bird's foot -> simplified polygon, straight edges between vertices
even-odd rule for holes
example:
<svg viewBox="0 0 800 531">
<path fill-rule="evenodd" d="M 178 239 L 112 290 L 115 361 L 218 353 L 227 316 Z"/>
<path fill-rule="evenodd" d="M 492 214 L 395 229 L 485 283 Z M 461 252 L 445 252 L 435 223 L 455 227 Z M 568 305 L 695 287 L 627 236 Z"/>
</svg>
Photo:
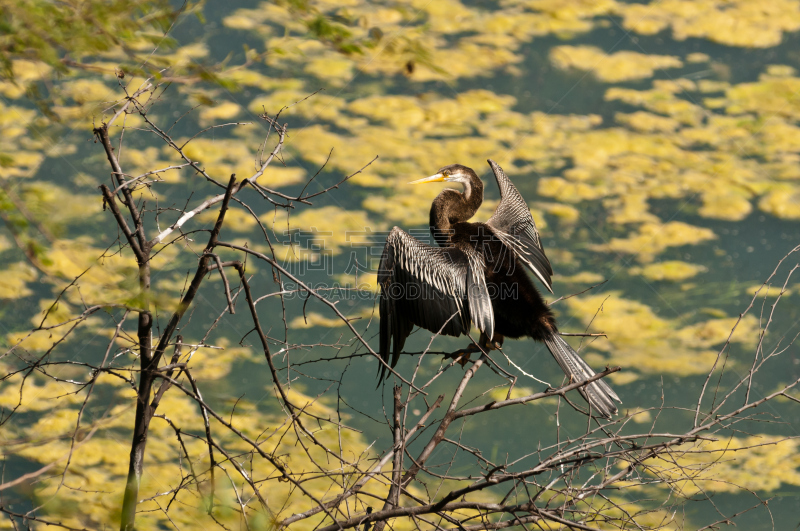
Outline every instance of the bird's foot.
<svg viewBox="0 0 800 531">
<path fill-rule="evenodd" d="M 463 367 L 470 361 L 471 354 L 475 352 L 479 352 L 481 350 L 474 344 L 470 344 L 467 348 L 461 349 L 445 355 L 443 356 L 447 359 L 454 359 L 457 363 Z"/>
<path fill-rule="evenodd" d="M 496 333 L 492 340 L 489 340 L 487 336 L 482 333 L 478 341 L 480 345 L 473 343 L 466 348 L 458 350 L 452 353 L 444 355 L 446 359 L 455 359 L 463 368 L 470 360 L 471 354 L 477 352 L 483 352 L 496 350 L 502 347 L 504 337 Z"/>
<path fill-rule="evenodd" d="M 497 334 L 490 340 L 485 334 L 481 334 L 481 336 L 479 340 L 484 349 L 491 351 L 492 350 L 497 350 L 501 348 L 504 340 L 504 336 Z"/>
</svg>

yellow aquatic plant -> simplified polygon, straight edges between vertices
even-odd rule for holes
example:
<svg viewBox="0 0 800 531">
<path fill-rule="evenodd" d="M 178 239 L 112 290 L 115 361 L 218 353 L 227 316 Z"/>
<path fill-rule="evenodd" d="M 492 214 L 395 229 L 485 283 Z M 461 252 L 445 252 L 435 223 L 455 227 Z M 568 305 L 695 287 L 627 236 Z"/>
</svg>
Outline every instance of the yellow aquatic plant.
<svg viewBox="0 0 800 531">
<path fill-rule="evenodd" d="M 686 469 L 690 470 L 692 479 L 680 479 L 669 484 L 682 495 L 691 496 L 701 492 L 740 492 L 742 487 L 752 491 L 768 492 L 773 491 L 783 485 L 800 485 L 800 455 L 798 451 L 798 441 L 772 435 L 751 435 L 753 436 L 722 438 L 716 440 L 695 442 L 681 446 L 672 463 L 666 463 L 662 460 L 652 460 L 645 462 L 661 475 L 674 478 L 685 473 Z M 765 469 L 772 472 L 765 474 Z"/>
<path fill-rule="evenodd" d="M 685 280 L 707 271 L 707 267 L 700 265 L 687 263 L 682 261 L 672 260 L 663 262 L 649 264 L 643 267 L 634 267 L 627 270 L 631 274 L 644 276 L 647 280 L 658 281 L 664 280 L 675 281 Z"/>
<path fill-rule="evenodd" d="M 607 294 L 573 297 L 565 301 L 569 311 L 587 325 L 591 324 L 590 332 L 600 331 L 609 337 L 592 340 L 588 345 L 592 351 L 604 353 L 602 358 L 587 355 L 587 359 L 594 359 L 589 363 L 619 365 L 640 374 L 662 374 L 666 372 L 682 376 L 705 374 L 711 369 L 718 354 L 713 348 L 722 346 L 727 340 L 736 319 L 730 318 L 717 318 L 686 326 L 677 318 L 672 319 L 659 316 L 649 306 L 637 301 L 624 298 L 618 291 Z M 739 324 L 730 341 L 750 347 L 754 345 L 759 329 L 758 319 L 748 315 Z"/>
<path fill-rule="evenodd" d="M 574 68 L 580 70 L 591 71 L 599 80 L 611 83 L 648 78 L 653 76 L 656 70 L 682 67 L 683 63 L 679 58 L 672 56 L 648 55 L 632 51 L 621 51 L 607 54 L 597 47 L 562 45 L 550 50 L 550 60 L 557 68 L 564 69 Z"/>
<path fill-rule="evenodd" d="M 645 223 L 640 226 L 637 232 L 626 238 L 613 238 L 607 243 L 594 245 L 594 249 L 604 251 L 632 254 L 641 262 L 651 262 L 657 254 L 669 247 L 689 245 L 694 245 L 717 238 L 715 234 L 709 229 L 690 225 L 682 222 L 673 221 L 666 223 Z"/>
<path fill-rule="evenodd" d="M 187 456 L 177 440 L 173 429 L 164 418 L 153 418 L 149 435 L 147 472 L 143 477 L 140 493 L 145 500 L 140 503 L 136 526 L 152 528 L 167 525 L 215 525 L 215 521 L 237 529 L 241 520 L 240 506 L 230 485 L 231 480 L 245 501 L 254 495 L 238 479 L 236 467 L 218 457 L 214 507 L 208 515 L 211 490 L 207 444 L 203 437 L 196 438 L 191 435 L 205 433 L 199 407 L 184 395 L 173 390 L 165 394 L 158 411 L 182 431 Z M 46 511 L 49 517 L 73 527 L 100 527 L 119 518 L 118 512 L 127 473 L 127 461 L 119 458 L 127 453 L 134 409 L 123 404 L 130 403 L 130 391 L 121 387 L 94 422 L 85 418 L 70 459 L 70 466 L 64 477 L 65 488 L 60 485 L 61 476 L 39 480 L 29 494 L 42 502 L 57 496 L 58 503 L 48 503 Z M 327 460 L 324 451 L 310 443 L 307 454 L 298 450 L 297 434 L 277 411 L 266 410 L 245 399 L 223 405 L 227 420 L 253 440 L 259 440 L 261 447 L 298 478 L 317 473 L 319 465 L 333 473 L 328 477 L 319 475 L 304 482 L 304 488 L 318 499 L 324 498 L 330 490 L 339 487 L 338 479 L 360 473 L 355 467 Z M 21 412 L 50 411 L 57 396 L 61 408 L 33 423 L 18 423 L 13 429 L 15 454 L 39 464 L 66 463 L 82 397 L 69 392 L 72 386 L 50 380 L 45 383 L 29 382 L 23 387 Z M 277 480 L 280 474 L 274 466 L 256 456 L 247 466 L 247 473 L 267 488 L 268 513 L 255 505 L 248 517 L 251 526 L 268 527 L 278 519 L 311 508 L 313 504 L 289 483 Z M 359 433 L 346 429 L 338 431 L 335 425 L 324 421 L 314 429 L 314 437 L 349 463 L 356 463 L 370 456 L 368 446 Z M 321 419 L 336 419 L 336 411 L 293 389 L 286 389 L 290 399 L 307 413 Z M 236 455 L 244 455 L 253 448 L 212 419 L 214 441 Z M 19 388 L 9 384 L 0 395 L 0 405 L 7 408 L 16 406 L 20 398 Z M 376 480 L 363 487 L 368 495 L 385 496 L 385 488 Z M 173 494 L 189 471 L 194 469 L 199 483 L 190 482 Z M 321 517 L 312 517 L 297 528 L 310 530 L 321 521 Z M 168 517 L 162 510 L 174 495 Z M 401 528 L 410 529 L 411 522 L 397 521 Z M 230 481 L 222 469 L 230 474 Z"/>
<path fill-rule="evenodd" d="M 691 37 L 708 39 L 712 41 L 731 46 L 766 48 L 780 44 L 784 33 L 800 29 L 800 6 L 792 0 L 777 0 L 763 4 L 745 0 L 662 0 L 639 4 L 619 4 L 615 10 L 623 17 L 623 27 L 641 34 L 652 35 L 671 27 L 675 40 L 684 40 Z"/>
</svg>

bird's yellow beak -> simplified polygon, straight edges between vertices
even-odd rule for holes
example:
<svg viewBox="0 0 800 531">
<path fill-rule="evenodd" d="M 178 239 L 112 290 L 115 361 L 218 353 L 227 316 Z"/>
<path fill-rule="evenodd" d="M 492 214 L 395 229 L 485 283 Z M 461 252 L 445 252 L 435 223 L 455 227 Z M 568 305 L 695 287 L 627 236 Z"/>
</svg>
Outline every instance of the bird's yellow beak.
<svg viewBox="0 0 800 531">
<path fill-rule="evenodd" d="M 445 180 L 445 176 L 441 173 L 436 173 L 438 174 L 432 176 L 416 180 L 408 183 L 409 184 L 416 184 L 436 182 L 441 182 Z"/>
</svg>

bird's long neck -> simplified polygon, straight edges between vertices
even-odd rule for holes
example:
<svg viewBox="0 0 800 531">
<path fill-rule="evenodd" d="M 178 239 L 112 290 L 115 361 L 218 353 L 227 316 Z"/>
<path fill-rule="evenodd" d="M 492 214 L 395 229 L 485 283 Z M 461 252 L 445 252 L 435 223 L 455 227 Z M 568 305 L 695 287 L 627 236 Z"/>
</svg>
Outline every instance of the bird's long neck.
<svg viewBox="0 0 800 531">
<path fill-rule="evenodd" d="M 464 193 L 451 189 L 445 189 L 433 201 L 430 213 L 430 227 L 432 235 L 440 247 L 448 245 L 452 232 L 452 226 L 457 223 L 467 221 L 476 213 L 483 201 L 483 183 L 477 178 L 468 184 L 464 184 Z"/>
</svg>

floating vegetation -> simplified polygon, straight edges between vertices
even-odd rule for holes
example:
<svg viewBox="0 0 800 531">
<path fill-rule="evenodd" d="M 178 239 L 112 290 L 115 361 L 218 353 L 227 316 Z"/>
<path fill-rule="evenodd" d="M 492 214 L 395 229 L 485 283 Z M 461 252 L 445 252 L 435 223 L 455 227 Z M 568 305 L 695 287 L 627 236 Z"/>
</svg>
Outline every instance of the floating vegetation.
<svg viewBox="0 0 800 531">
<path fill-rule="evenodd" d="M 640 4 L 620 4 L 616 12 L 623 17 L 623 27 L 641 34 L 653 35 L 671 27 L 673 38 L 683 40 L 691 37 L 708 39 L 714 42 L 730 46 L 765 48 L 780 45 L 784 32 L 800 30 L 800 6 L 792 0 L 777 0 L 764 4 L 757 4 L 747 0 L 663 0 Z"/>
<path fill-rule="evenodd" d="M 7 300 L 19 299 L 34 294 L 27 284 L 37 279 L 38 275 L 34 268 L 23 262 L 18 262 L 5 267 L 2 275 L 0 275 L 0 299 Z"/>
<path fill-rule="evenodd" d="M 550 60 L 557 68 L 564 69 L 574 68 L 580 70 L 592 72 L 599 80 L 610 83 L 642 79 L 652 77 L 656 70 L 682 67 L 683 63 L 679 58 L 672 56 L 650 55 L 629 51 L 621 51 L 608 55 L 599 48 L 592 46 L 577 46 L 563 45 L 550 49 Z"/>
<path fill-rule="evenodd" d="M 611 0 L 501 0 L 488 8 L 477 2 L 401 0 L 381 2 L 314 0 L 305 3 L 316 19 L 298 17 L 291 2 L 264 1 L 251 9 L 230 8 L 214 32 L 158 49 L 151 62 L 168 77 L 199 68 L 197 82 L 171 84 L 180 102 L 171 108 L 167 94 L 152 98 L 151 116 L 183 145 L 200 129 L 233 121 L 249 125 L 208 129 L 186 145 L 183 152 L 217 182 L 254 175 L 264 131 L 258 115 L 280 111 L 290 139 L 258 183 L 293 197 L 324 167 L 305 190 L 312 193 L 378 159 L 313 207 L 295 201 L 289 217 L 267 205 L 253 214 L 233 204 L 223 237 L 268 254 L 288 266 L 318 266 L 329 257 L 346 262 L 355 235 L 401 227 L 426 233 L 431 199 L 444 188 L 405 185 L 456 161 L 474 168 L 486 183 L 486 200 L 475 218 L 486 221 L 497 204 L 498 191 L 484 160 L 498 160 L 527 199 L 554 266 L 557 297 L 606 281 L 644 285 L 644 280 L 677 295 L 703 299 L 698 313 L 667 314 L 649 291 L 587 292 L 560 302 L 554 307 L 609 337 L 584 339 L 590 365 L 620 364 L 624 370 L 609 376 L 624 394 L 665 375 L 699 382 L 713 365 L 737 318 L 730 298 L 751 297 L 756 284 L 730 251 L 736 228 L 759 217 L 800 220 L 800 78 L 794 64 L 766 64 L 796 58 L 784 48 L 740 76 L 736 48 L 775 47 L 800 26 L 800 4 L 789 0 L 656 0 L 634 3 Z M 38 60 L 12 60 L 14 80 L 0 79 L 0 209 L 5 227 L 0 235 L 0 298 L 5 304 L 3 341 L 23 356 L 40 356 L 63 337 L 63 332 L 39 331 L 29 336 L 23 329 L 72 319 L 92 304 L 151 305 L 161 327 L 187 285 L 186 268 L 174 247 L 162 247 L 154 259 L 153 300 L 140 299 L 133 257 L 107 228 L 96 186 L 108 180 L 108 169 L 98 152 L 88 149 L 91 129 L 109 118 L 110 103 L 142 86 L 141 74 L 120 71 L 130 56 L 148 60 L 160 35 L 140 34 L 126 41 L 127 50 L 107 49 L 86 69 L 54 75 L 55 67 Z M 66 485 L 42 513 L 73 528 L 97 527 L 115 518 L 127 469 L 124 461 L 133 411 L 125 382 L 117 382 L 104 416 L 98 415 L 93 436 L 78 441 Z M 684 494 L 730 491 L 730 482 L 763 492 L 799 483 L 796 443 L 757 447 L 772 440 L 769 435 L 698 443 L 720 460 L 709 474 L 690 445 L 679 464 L 698 468 L 696 482 L 673 485 Z M 24 399 L 20 413 L 49 412 L 39 420 L 9 424 L 8 440 L 35 440 L 14 455 L 45 465 L 67 456 L 81 398 L 33 374 L 20 392 L 18 377 L 8 377 L 0 391 L 0 406 L 8 410 Z M 222 327 L 214 345 L 194 352 L 193 375 L 224 390 L 239 385 L 243 366 L 263 362 L 263 353 L 231 342 Z M 339 306 L 358 327 L 374 324 L 375 267 L 382 242 L 378 237 L 358 267 L 308 272 L 309 277 L 364 291 Z M 280 433 L 282 418 L 245 398 L 232 409 L 230 420 L 254 438 L 277 431 L 271 451 L 296 471 L 311 470 L 294 432 Z M 220 191 L 194 170 L 186 168 L 159 172 L 134 199 L 173 210 L 159 218 L 161 229 L 174 221 L 176 190 L 192 190 L 192 204 Z M 175 452 L 174 431 L 160 419 L 154 419 L 142 498 L 165 492 L 186 464 Z M 181 490 L 166 519 L 157 498 L 141 503 L 140 527 L 192 527 L 207 518 L 199 488 Z M 151 140 L 126 141 L 119 159 L 128 178 L 184 162 L 174 152 Z M 340 337 L 344 323 L 313 301 L 303 315 L 287 315 L 294 336 L 281 345 L 312 343 L 323 334 Z M 626 32 L 692 41 L 691 46 L 648 49 L 611 50 L 581 43 L 616 30 L 607 17 L 620 17 Z M 161 410 L 187 433 L 203 433 L 195 404 L 170 392 Z M 740 350 L 753 348 L 761 331 L 756 317 L 746 316 L 737 326 L 728 367 L 738 368 Z M 217 212 L 209 209 L 184 225 L 197 254 Z M 270 492 L 270 507 L 298 512 L 308 509 L 288 484 Z M 236 498 L 219 499 L 213 516 L 232 529 L 240 525 Z M 47 503 L 59 487 L 58 477 L 32 483 L 28 492 L 35 503 Z M 725 260 L 734 261 L 738 276 L 733 288 L 707 282 Z M 334 418 L 338 412 L 291 389 L 292 399 L 320 418 Z M 368 452 L 368 437 L 343 429 L 343 449 Z M 90 335 L 110 339 L 106 309 L 87 322 Z M 205 466 L 208 448 L 202 439 L 186 438 L 190 454 Z M 331 483 L 321 477 L 303 483 L 319 500 L 329 495 Z M 144 122 L 135 109 L 115 123 L 132 135 Z M 335 449 L 337 431 L 323 421 L 313 435 Z M 231 68 L 206 72 L 203 65 L 230 53 Z M 88 337 L 68 337 L 65 348 L 94 349 Z M 83 381 L 85 370 L 67 367 L 54 376 Z M 49 302 L 79 274 L 81 280 L 52 309 Z M 651 527 L 663 526 L 673 515 L 653 510 Z M 274 525 L 264 513 L 249 520 L 253 529 Z M 222 282 L 214 273 L 209 290 L 222 299 Z M 276 472 L 262 464 L 252 465 L 259 479 Z M 760 293 L 770 305 L 781 289 L 775 286 Z M 652 422 L 650 412 L 637 409 L 633 422 Z M 282 341 L 280 316 L 267 334 Z M 726 448 L 748 448 L 735 460 L 727 459 Z M 331 462 L 341 482 L 353 471 Z M 117 337 L 116 345 L 133 349 L 135 338 Z M 193 326 L 213 313 L 204 308 L 193 317 Z M 508 388 L 496 388 L 489 398 L 504 399 Z M 511 398 L 532 393 L 532 388 L 516 387 Z M 220 445 L 237 445 L 219 429 Z M 352 358 L 349 368 L 361 371 L 361 358 Z M 598 82 L 574 84 L 584 74 Z"/>
<path fill-rule="evenodd" d="M 706 440 L 681 446 L 673 465 L 665 465 L 654 460 L 646 462 L 661 475 L 672 476 L 678 472 L 678 468 L 689 468 L 692 473 L 692 479 L 670 482 L 670 488 L 677 489 L 682 495 L 691 496 L 703 491 L 718 492 L 739 492 L 740 486 L 752 491 L 768 492 L 773 491 L 782 485 L 800 486 L 800 454 L 798 450 L 800 444 L 797 440 L 767 435 L 724 438 L 718 440 Z M 773 472 L 764 474 L 765 469 Z"/>
<path fill-rule="evenodd" d="M 275 232 L 282 235 L 281 240 L 289 241 L 291 235 L 297 233 L 298 237 L 305 242 L 301 249 L 304 252 L 333 255 L 340 254 L 342 250 L 367 232 L 380 230 L 379 226 L 369 219 L 364 211 L 349 211 L 337 206 L 324 206 L 326 207 L 310 208 L 288 218 L 283 215 L 277 217 L 271 212 L 261 216 L 261 220 Z"/>
<path fill-rule="evenodd" d="M 732 187 L 728 189 L 709 189 L 701 194 L 702 205 L 697 212 L 704 217 L 734 221 L 742 220 L 748 216 L 752 210 L 751 194 L 743 188 Z M 769 208 L 761 206 L 761 210 L 770 212 Z M 783 218 L 787 216 L 775 214 L 778 217 Z"/>
<path fill-rule="evenodd" d="M 57 492 L 60 503 L 49 509 L 49 514 L 58 515 L 60 524 L 75 527 L 100 527 L 118 513 L 129 465 L 119 455 L 127 455 L 129 440 L 121 435 L 133 424 L 134 409 L 123 404 L 130 404 L 130 392 L 120 385 L 103 416 L 93 423 L 90 434 L 79 437 L 79 442 L 72 447 L 72 437 L 83 396 L 65 393 L 63 385 L 52 380 L 37 382 L 29 379 L 20 396 L 20 387 L 7 385 L 0 394 L 0 405 L 5 409 L 15 408 L 22 399 L 21 413 L 50 410 L 56 397 L 61 407 L 34 423 L 17 422 L 7 433 L 18 441 L 37 440 L 34 444 L 18 443 L 14 454 L 42 465 L 58 462 L 70 454 L 71 465 L 65 479 L 71 489 L 60 489 L 59 477 L 36 482 L 29 492 L 32 500 L 49 500 Z M 174 445 L 175 433 L 169 423 L 158 417 L 151 424 L 147 449 L 148 473 L 143 476 L 140 493 L 149 500 L 140 502 L 136 525 L 151 528 L 175 525 L 191 526 L 224 524 L 236 529 L 241 518 L 234 491 L 218 488 L 212 515 L 208 514 L 200 494 L 210 487 L 211 476 L 208 472 L 208 446 L 204 440 L 184 435 L 183 445 L 198 473 L 199 489 L 180 489 L 168 515 L 159 509 L 158 495 L 178 477 L 189 463 Z M 306 453 L 296 451 L 297 435 L 284 421 L 284 417 L 264 405 L 244 400 L 229 403 L 231 411 L 228 421 L 252 440 L 268 434 L 259 444 L 283 466 L 290 466 L 293 472 L 316 469 L 314 463 L 325 462 L 325 451 L 315 446 Z M 268 527 L 274 516 L 290 508 L 292 512 L 311 508 L 311 502 L 292 488 L 292 483 L 271 482 L 267 514 L 262 510 L 247 513 L 250 526 Z M 369 446 L 360 433 L 350 430 L 337 430 L 335 424 L 323 422 L 314 432 L 315 441 L 339 453 L 346 462 L 355 461 Z M 185 433 L 203 432 L 203 424 L 195 403 L 180 393 L 165 393 L 158 411 Z M 338 473 L 304 481 L 304 488 L 318 499 L 323 498 L 339 477 L 360 472 L 350 467 L 343 468 L 338 462 L 329 466 Z M 303 405 L 304 411 L 321 419 L 337 418 L 336 411 L 293 389 L 286 389 L 292 403 Z M 217 429 L 214 439 L 218 445 L 246 453 L 250 447 L 226 429 Z M 254 459 L 248 466 L 249 473 L 258 478 L 271 478 L 278 470 L 263 460 Z M 366 492 L 376 496 L 385 495 L 385 489 L 377 482 L 370 482 L 364 487 Z M 223 369 L 211 360 L 221 352 L 214 350 L 199 366 L 210 363 L 209 368 Z M 312 527 L 321 521 L 320 516 L 307 524 Z M 48 438 L 38 441 L 45 432 Z M 82 511 L 72 510 L 79 504 Z"/>
<path fill-rule="evenodd" d="M 200 122 L 204 124 L 210 124 L 215 123 L 219 120 L 230 120 L 240 114 L 242 110 L 240 106 L 235 103 L 227 101 L 212 107 L 206 107 L 199 111 Z"/>
<path fill-rule="evenodd" d="M 605 280 L 603 276 L 598 273 L 585 271 L 569 276 L 564 276 L 556 275 L 554 280 L 558 282 L 582 284 L 599 284 Z"/>
<path fill-rule="evenodd" d="M 800 88 L 800 78 L 783 75 L 778 76 L 766 74 L 761 76 L 758 82 L 744 83 L 727 88 L 723 103 L 728 114 L 739 115 L 751 113 L 767 117 L 773 117 L 788 118 L 796 120 L 800 117 L 800 97 L 797 92 Z"/>
<path fill-rule="evenodd" d="M 604 295 L 584 295 L 565 300 L 570 313 L 587 325 L 591 325 L 590 332 L 600 331 L 608 336 L 589 343 L 589 349 L 603 353 L 603 358 L 586 355 L 589 363 L 601 366 L 605 364 L 619 365 L 625 368 L 627 380 L 631 380 L 630 371 L 641 375 L 671 373 L 680 376 L 705 374 L 709 371 L 717 357 L 717 351 L 710 349 L 721 346 L 730 336 L 732 342 L 752 347 L 758 339 L 759 325 L 757 318 L 749 315 L 742 319 L 731 337 L 731 330 L 736 322 L 736 318 L 717 318 L 686 326 L 678 319 L 666 319 L 655 314 L 651 307 L 640 302 L 624 298 L 617 291 Z"/>
<path fill-rule="evenodd" d="M 709 229 L 694 226 L 681 222 L 672 221 L 667 223 L 645 223 L 640 226 L 637 232 L 626 238 L 612 238 L 608 243 L 595 245 L 594 249 L 600 251 L 634 254 L 640 262 L 650 262 L 654 260 L 655 256 L 668 247 L 677 247 L 687 245 L 694 245 L 717 238 L 715 234 Z"/>
<path fill-rule="evenodd" d="M 517 97 L 482 88 L 453 94 L 421 92 L 414 95 L 386 94 L 385 87 L 369 81 L 360 95 L 320 93 L 294 106 L 313 91 L 310 79 L 270 77 L 253 68 L 238 68 L 222 74 L 226 81 L 254 91 L 252 96 L 232 102 L 220 90 L 204 87 L 205 104 L 188 116 L 201 124 L 244 118 L 245 112 L 258 113 L 291 105 L 284 114 L 294 127 L 287 150 L 297 161 L 284 168 L 274 164 L 258 182 L 272 188 L 295 186 L 307 181 L 327 160 L 327 170 L 344 176 L 378 155 L 379 159 L 347 184 L 370 189 L 354 208 L 333 207 L 292 214 L 291 227 L 308 230 L 335 223 L 352 230 L 425 227 L 431 199 L 441 190 L 435 187 L 404 187 L 406 182 L 434 172 L 445 163 L 462 162 L 482 171 L 485 158 L 497 158 L 520 188 L 535 186 L 545 202 L 534 203 L 533 213 L 547 240 L 548 220 L 563 226 L 580 223 L 582 202 L 601 202 L 607 221 L 624 232 L 603 243 L 588 242 L 593 252 L 631 254 L 644 265 L 629 271 L 650 280 L 685 280 L 703 271 L 677 261 L 655 262 L 668 249 L 701 244 L 717 237 L 710 229 L 673 221 L 664 223 L 651 209 L 653 199 L 683 199 L 701 216 L 726 221 L 742 220 L 756 209 L 784 219 L 798 219 L 800 130 L 791 122 L 799 117 L 800 78 L 786 65 L 768 65 L 757 82 L 735 84 L 713 79 L 654 80 L 649 88 L 608 87 L 604 98 L 611 104 L 626 106 L 605 123 L 600 116 L 519 111 Z M 268 2 L 256 10 L 240 10 L 225 19 L 226 26 L 253 32 L 272 44 L 274 66 L 302 61 L 312 77 L 343 81 L 356 72 L 394 72 L 416 81 L 442 78 L 436 64 L 463 64 L 492 73 L 517 63 L 520 46 L 533 36 L 551 33 L 562 35 L 591 30 L 597 16 L 639 7 L 609 2 L 597 4 L 508 1 L 494 14 L 453 1 L 446 7 L 424 7 L 416 20 L 402 3 L 380 7 L 354 3 L 348 8 L 354 36 L 367 36 L 372 28 L 381 27 L 375 49 L 365 48 L 362 54 L 340 54 L 322 42 L 307 38 L 285 8 Z M 547 53 L 559 67 L 589 70 L 607 83 L 651 77 L 655 70 L 712 60 L 701 52 L 682 57 L 625 52 L 606 53 L 588 46 L 556 45 Z M 195 137 L 183 151 L 217 179 L 253 174 L 259 127 L 244 126 Z M 9 177 L 33 177 L 51 153 L 26 134 L 38 119 L 33 111 L 6 103 L 0 110 L 3 137 L 8 140 Z M 57 113 L 75 117 L 102 112 L 100 104 L 116 97 L 117 78 L 110 75 L 104 80 L 68 79 L 58 87 Z M 172 153 L 152 146 L 126 148 L 120 158 L 130 176 L 180 162 Z M 319 252 L 283 243 L 286 220 L 259 211 L 260 220 L 277 234 L 276 257 L 290 261 L 318 258 Z M 88 293 L 113 293 L 118 300 L 130 297 L 129 272 L 110 269 Z M 94 213 L 99 203 L 78 192 L 59 213 L 58 225 L 80 222 L 88 204 Z M 483 47 L 497 46 L 484 37 L 507 32 L 514 44 L 484 67 L 474 62 Z M 29 186 L 23 198 L 34 213 L 48 211 L 57 194 Z M 68 250 L 58 244 L 50 252 L 50 272 L 75 273 Z M 256 220 L 244 210 L 232 209 L 232 229 L 244 236 L 258 229 Z M 348 243 L 343 235 L 318 235 L 325 253 L 341 254 Z M 27 62 L 16 68 L 18 79 L 30 81 L 50 71 L 42 64 Z M 190 182 L 194 177 L 185 170 L 159 172 L 160 186 Z M 203 58 L 209 53 L 207 44 L 175 49 L 175 58 Z M 437 36 L 452 35 L 457 27 L 473 35 L 445 42 Z M 488 219 L 496 203 L 488 198 L 477 217 Z M 213 223 L 212 211 L 191 222 L 198 225 Z M 564 282 L 594 282 L 587 276 L 573 275 Z M 434 30 L 421 37 L 419 24 L 432 23 Z M 491 177 L 486 180 L 488 197 L 497 197 Z M 556 263 L 569 264 L 556 250 L 550 251 Z M 160 199 L 157 187 L 150 187 L 149 200 Z M 450 80 L 474 74 L 451 71 Z M 12 293 L 27 293 L 22 280 Z M 332 4 L 319 4 L 322 11 L 336 9 Z M 133 87 L 142 83 L 137 79 L 125 79 Z M 163 285 L 177 288 L 179 279 Z M 136 125 L 136 114 L 125 119 Z M 414 61 L 413 73 L 404 67 Z"/>
<path fill-rule="evenodd" d="M 687 263 L 681 261 L 674 260 L 649 264 L 643 267 L 631 267 L 628 272 L 633 275 L 641 275 L 649 280 L 656 281 L 661 281 L 665 280 L 672 281 L 676 281 L 685 280 L 707 271 L 707 267 L 700 265 Z"/>
<path fill-rule="evenodd" d="M 536 37 L 552 34 L 565 37 L 590 31 L 597 23 L 597 17 L 610 14 L 618 7 L 616 1 L 587 2 L 580 0 L 556 2 L 549 0 L 526 1 L 516 0 L 504 1 L 500 9 L 486 10 L 454 0 L 427 3 L 410 0 L 397 0 L 378 5 L 353 1 L 345 5 L 319 1 L 308 3 L 318 13 L 336 16 L 337 24 L 330 26 L 328 36 L 338 35 L 331 46 L 326 46 L 323 41 L 305 38 L 308 29 L 292 15 L 290 6 L 265 2 L 255 9 L 240 9 L 223 19 L 223 24 L 230 28 L 253 32 L 265 41 L 267 49 L 277 51 L 270 59 L 270 64 L 291 69 L 295 67 L 334 86 L 340 86 L 350 81 L 357 71 L 380 76 L 402 75 L 419 82 L 490 76 L 494 70 L 503 69 L 518 75 L 517 64 L 522 61 L 521 46 Z"/>
<path fill-rule="evenodd" d="M 293 319 L 289 324 L 290 329 L 305 329 L 315 327 L 337 328 L 347 325 L 343 320 L 337 317 L 329 317 L 317 312 L 307 312 L 305 316 L 299 316 Z M 369 318 L 372 314 L 371 308 L 363 311 L 359 317 L 364 318 Z"/>
</svg>

